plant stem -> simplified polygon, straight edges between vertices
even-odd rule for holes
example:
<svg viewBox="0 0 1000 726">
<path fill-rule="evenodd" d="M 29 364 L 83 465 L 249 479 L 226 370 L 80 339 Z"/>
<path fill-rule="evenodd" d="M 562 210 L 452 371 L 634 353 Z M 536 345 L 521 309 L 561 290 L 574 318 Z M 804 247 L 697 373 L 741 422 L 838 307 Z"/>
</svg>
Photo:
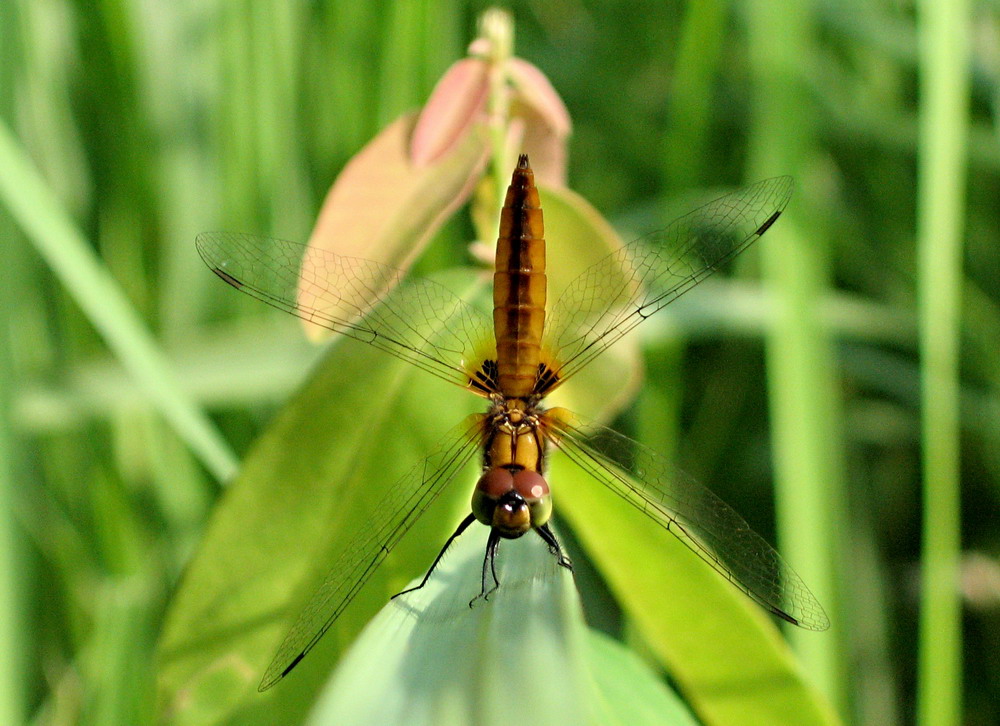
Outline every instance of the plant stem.
<svg viewBox="0 0 1000 726">
<path fill-rule="evenodd" d="M 507 144 L 510 100 L 507 85 L 506 65 L 513 52 L 513 40 L 514 32 L 512 18 L 507 12 L 492 8 L 483 13 L 480 22 L 481 35 L 489 39 L 489 89 L 487 102 L 489 131 L 491 146 L 491 172 L 493 176 L 498 203 L 495 207 L 498 211 L 503 205 L 510 165 L 507 158 Z"/>
<path fill-rule="evenodd" d="M 834 628 L 821 636 L 792 629 L 787 634 L 811 679 L 836 705 L 841 705 L 845 687 L 837 640 L 847 634 L 836 603 L 835 563 L 844 559 L 841 521 L 846 497 L 843 477 L 841 403 L 833 337 L 821 314 L 821 301 L 826 296 L 831 276 L 825 246 L 829 244 L 821 220 L 807 214 L 811 201 L 810 188 L 800 179 L 797 192 L 785 214 L 760 244 L 764 284 L 773 297 L 773 316 L 765 339 L 775 472 L 775 506 L 779 548 L 826 608 Z M 813 16 L 806 10 L 791 12 L 781 5 L 761 0 L 748 4 L 749 55 L 754 87 L 755 104 L 750 149 L 752 179 L 807 167 L 817 152 L 817 126 L 800 60 L 810 55 L 816 32 Z"/>
<path fill-rule="evenodd" d="M 920 348 L 923 373 L 921 380 L 922 417 L 923 529 L 921 608 L 919 643 L 917 722 L 928 726 L 947 726 L 961 722 L 962 641 L 958 573 L 960 542 L 959 375 L 958 371 L 962 245 L 970 73 L 968 31 L 971 26 L 967 2 L 924 0 L 918 7 L 921 84 L 917 222 Z"/>
</svg>

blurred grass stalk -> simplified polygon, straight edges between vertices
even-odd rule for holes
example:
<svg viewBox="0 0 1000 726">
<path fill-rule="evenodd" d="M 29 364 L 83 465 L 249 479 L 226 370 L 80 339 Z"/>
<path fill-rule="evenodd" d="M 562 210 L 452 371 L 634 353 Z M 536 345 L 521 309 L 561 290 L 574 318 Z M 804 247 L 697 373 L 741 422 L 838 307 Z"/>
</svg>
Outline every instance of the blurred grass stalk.
<svg viewBox="0 0 1000 726">
<path fill-rule="evenodd" d="M 33 575 L 16 519 L 18 487 L 17 476 L 18 444 L 11 414 L 11 407 L 16 385 L 16 375 L 10 343 L 16 330 L 13 318 L 14 302 L 22 291 L 18 285 L 19 256 L 5 248 L 5 258 L 0 270 L 0 390 L 0 723 L 18 724 L 26 722 L 29 709 L 26 670 L 29 635 L 25 627 L 24 616 L 29 595 L 24 588 Z M 13 86 L 13 64 L 6 61 L 10 54 L 5 43 L 0 42 L 0 89 Z M 8 238 L 14 231 L 14 226 L 7 216 L 0 214 L 0 239 Z M 0 117 L 6 117 L 13 105 L 12 94 L 0 94 Z M 13 18 L 6 8 L 0 8 L 0 27 L 12 24 Z"/>
<path fill-rule="evenodd" d="M 774 316 L 765 337 L 774 458 L 776 513 L 779 549 L 828 611 L 833 627 L 828 633 L 787 632 L 811 680 L 844 713 L 846 704 L 840 639 L 847 631 L 835 600 L 836 563 L 842 561 L 841 523 L 846 496 L 842 474 L 842 414 L 832 332 L 822 319 L 821 302 L 829 288 L 828 236 L 821 217 L 810 210 L 813 196 L 808 177 L 800 175 L 816 162 L 818 129 L 809 99 L 806 58 L 815 57 L 815 20 L 804 5 L 792 12 L 783 4 L 760 0 L 747 4 L 748 49 L 754 96 L 750 132 L 750 176 L 754 179 L 788 172 L 799 174 L 798 187 L 787 212 L 761 244 L 763 278 L 774 300 Z"/>
<path fill-rule="evenodd" d="M 0 198 L 40 253 L 130 373 L 144 389 L 150 399 L 217 479 L 224 482 L 236 471 L 236 457 L 209 419 L 186 393 L 173 373 L 164 355 L 115 281 L 72 223 L 64 209 L 4 123 L 0 123 L 0 168 L 5 170 L 0 176 Z"/>
<path fill-rule="evenodd" d="M 26 634 L 24 628 L 24 617 L 26 596 L 23 590 L 27 568 L 22 545 L 17 534 L 16 510 L 15 433 L 10 414 L 10 407 L 15 381 L 9 346 L 0 343 L 0 724 L 18 724 L 26 721 L 25 670 Z M 12 335 L 14 328 L 8 317 L 13 307 L 10 303 L 16 286 L 11 278 L 11 264 L 9 260 L 0 270 L 0 335 Z M 6 229 L 11 226 L 3 223 L 1 229 Z"/>
<path fill-rule="evenodd" d="M 721 63 L 721 51 L 726 35 L 725 26 L 728 19 L 727 5 L 719 0 L 707 0 L 689 4 L 685 14 L 677 49 L 670 97 L 677 100 L 669 106 L 670 120 L 665 137 L 663 174 L 674 189 L 686 189 L 705 181 L 700 177 L 705 160 L 709 158 L 711 118 L 713 107 L 716 79 Z"/>
<path fill-rule="evenodd" d="M 919 336 L 921 367 L 923 502 L 923 535 L 917 707 L 917 722 L 928 726 L 945 726 L 961 723 L 962 642 L 958 580 L 960 547 L 959 390 L 960 300 L 970 74 L 969 32 L 972 26 L 968 2 L 925 0 L 918 4 L 918 35 L 921 89 L 919 123 L 917 225 Z"/>
</svg>

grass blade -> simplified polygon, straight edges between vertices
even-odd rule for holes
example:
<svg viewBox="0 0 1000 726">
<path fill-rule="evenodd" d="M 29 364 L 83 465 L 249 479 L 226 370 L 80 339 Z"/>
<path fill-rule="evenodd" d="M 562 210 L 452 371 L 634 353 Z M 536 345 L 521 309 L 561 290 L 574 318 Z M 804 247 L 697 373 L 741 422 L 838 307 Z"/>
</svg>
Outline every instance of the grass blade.
<svg viewBox="0 0 1000 726">
<path fill-rule="evenodd" d="M 221 480 L 227 479 L 236 470 L 236 458 L 213 425 L 181 387 L 160 349 L 114 280 L 75 227 L 6 125 L 0 123 L 0 167 L 5 171 L 0 176 L 0 196 L 27 235 L 130 373 L 140 384 L 149 398 L 214 475 Z"/>
<path fill-rule="evenodd" d="M 967 2 L 936 3 L 932 1 L 920 3 L 919 30 L 922 98 L 920 118 L 917 228 L 922 417 L 923 523 L 921 609 L 919 641 L 917 723 L 945 726 L 961 722 L 962 642 L 958 574 L 960 544 L 959 401 L 959 322 L 966 158 L 970 72 L 967 28 L 971 25 Z"/>
<path fill-rule="evenodd" d="M 793 631 L 788 633 L 812 679 L 836 703 L 843 687 L 837 639 L 846 633 L 833 596 L 837 589 L 834 564 L 843 558 L 838 517 L 846 497 L 843 482 L 841 406 L 831 330 L 823 324 L 820 307 L 831 277 L 825 253 L 823 229 L 808 211 L 812 198 L 802 179 L 816 148 L 818 130 L 807 100 L 806 82 L 799 77 L 803 59 L 812 55 L 816 21 L 805 11 L 792 13 L 774 4 L 760 2 L 749 5 L 749 53 L 755 87 L 755 120 L 751 130 L 751 178 L 787 172 L 801 180 L 788 212 L 760 244 L 765 283 L 773 296 L 774 312 L 767 335 L 767 364 L 775 474 L 775 499 L 779 549 L 829 611 L 833 629 L 819 638 Z"/>
</svg>

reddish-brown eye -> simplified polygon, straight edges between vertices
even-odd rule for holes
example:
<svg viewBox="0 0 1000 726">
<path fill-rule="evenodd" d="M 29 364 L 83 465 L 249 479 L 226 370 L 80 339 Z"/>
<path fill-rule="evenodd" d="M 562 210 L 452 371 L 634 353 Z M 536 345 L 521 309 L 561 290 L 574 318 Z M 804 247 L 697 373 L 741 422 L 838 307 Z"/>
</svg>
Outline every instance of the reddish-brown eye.
<svg viewBox="0 0 1000 726">
<path fill-rule="evenodd" d="M 488 497 L 494 500 L 498 500 L 502 495 L 514 488 L 514 479 L 511 473 L 507 469 L 493 468 L 484 473 L 477 484 L 477 490 Z"/>
<path fill-rule="evenodd" d="M 527 470 L 522 470 L 513 475 L 513 488 L 523 497 L 528 500 L 535 499 L 539 499 L 549 494 L 549 487 L 545 479 L 538 472 Z"/>
</svg>

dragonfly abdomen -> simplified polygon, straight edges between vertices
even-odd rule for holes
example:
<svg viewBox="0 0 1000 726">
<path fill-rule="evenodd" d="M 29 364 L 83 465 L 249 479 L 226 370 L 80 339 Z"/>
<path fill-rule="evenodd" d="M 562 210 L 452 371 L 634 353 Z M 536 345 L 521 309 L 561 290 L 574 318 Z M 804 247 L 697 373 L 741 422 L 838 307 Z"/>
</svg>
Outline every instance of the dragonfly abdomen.
<svg viewBox="0 0 1000 726">
<path fill-rule="evenodd" d="M 501 213 L 494 279 L 494 326 L 497 345 L 498 380 L 500 392 L 509 397 L 525 398 L 532 393 L 541 360 L 541 339 L 544 323 L 546 298 L 545 251 L 543 216 L 538 194 L 526 155 L 522 155 L 514 172 Z"/>
</svg>

